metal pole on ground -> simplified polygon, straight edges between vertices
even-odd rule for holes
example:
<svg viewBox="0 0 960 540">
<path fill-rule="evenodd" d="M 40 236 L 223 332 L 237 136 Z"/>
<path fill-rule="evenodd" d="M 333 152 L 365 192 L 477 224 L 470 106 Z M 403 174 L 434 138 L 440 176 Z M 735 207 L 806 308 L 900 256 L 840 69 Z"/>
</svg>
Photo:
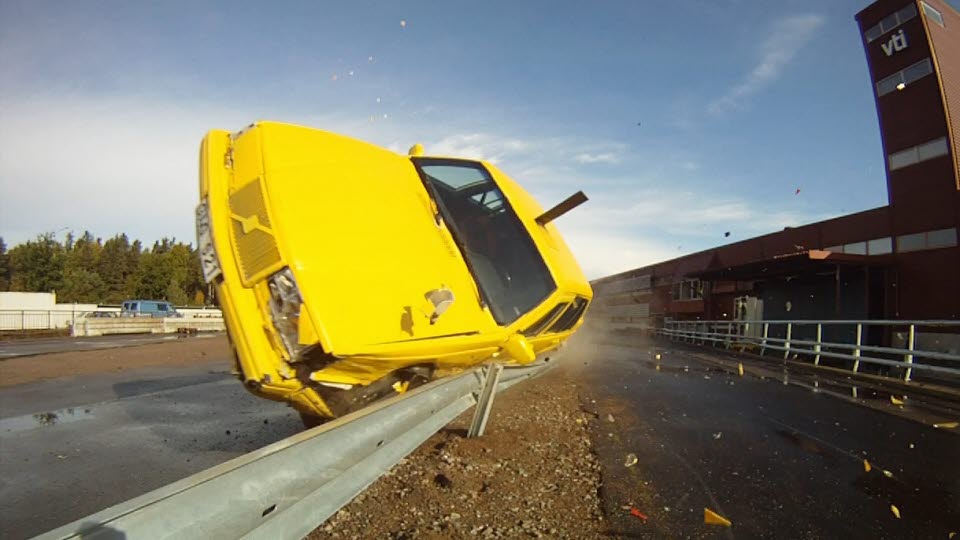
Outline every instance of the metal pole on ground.
<svg viewBox="0 0 960 540">
<path fill-rule="evenodd" d="M 905 354 L 904 361 L 909 364 L 913 363 L 914 356 L 912 353 L 915 349 L 915 325 L 911 324 L 909 327 L 908 342 L 908 349 L 910 353 Z M 912 368 L 908 367 L 905 372 L 904 377 L 904 382 L 908 382 L 911 380 Z"/>
<path fill-rule="evenodd" d="M 767 342 L 769 327 L 769 323 L 763 323 L 763 329 L 762 344 L 760 354 L 762 356 L 764 355 Z"/>
<path fill-rule="evenodd" d="M 482 388 L 478 397 L 474 415 L 468 433 L 468 438 L 479 437 L 483 435 L 490 413 L 503 367 L 501 364 L 496 363 L 487 367 L 484 371 L 485 375 Z"/>
<path fill-rule="evenodd" d="M 857 323 L 856 328 L 856 346 L 853 351 L 854 360 L 853 371 L 858 373 L 860 361 L 859 358 L 861 356 L 862 332 L 862 324 Z"/>
<path fill-rule="evenodd" d="M 784 346 L 784 354 L 783 356 L 784 360 L 788 359 L 790 350 L 790 343 L 792 336 L 792 323 L 787 323 L 786 332 L 786 340 Z"/>
<path fill-rule="evenodd" d="M 819 365 L 820 360 L 820 356 L 822 337 L 822 324 L 818 322 L 817 327 L 816 341 L 814 365 Z"/>
</svg>

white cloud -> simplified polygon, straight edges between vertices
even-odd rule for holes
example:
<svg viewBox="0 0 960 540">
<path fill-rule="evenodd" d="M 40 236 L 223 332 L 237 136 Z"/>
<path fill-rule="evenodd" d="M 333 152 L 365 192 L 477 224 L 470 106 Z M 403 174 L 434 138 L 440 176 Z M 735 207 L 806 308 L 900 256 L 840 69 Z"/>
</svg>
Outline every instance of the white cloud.
<svg viewBox="0 0 960 540">
<path fill-rule="evenodd" d="M 823 24 L 824 18 L 818 15 L 808 14 L 789 16 L 774 22 L 760 48 L 760 61 L 746 76 L 741 82 L 731 88 L 720 97 L 709 103 L 708 110 L 711 114 L 718 115 L 733 109 L 742 108 L 744 99 L 754 94 L 773 82 L 780 76 L 783 70 L 792 60 L 805 44 L 811 40 L 815 31 Z"/>
<path fill-rule="evenodd" d="M 499 163 L 507 156 L 530 151 L 531 143 L 523 140 L 500 137 L 485 133 L 451 134 L 426 144 L 426 154 L 432 155 L 485 160 L 494 163 Z"/>
<path fill-rule="evenodd" d="M 581 164 L 605 163 L 610 164 L 616 164 L 620 162 L 620 157 L 616 154 L 612 152 L 609 152 L 594 154 L 583 152 L 585 153 L 580 153 L 574 156 L 574 161 Z"/>
</svg>

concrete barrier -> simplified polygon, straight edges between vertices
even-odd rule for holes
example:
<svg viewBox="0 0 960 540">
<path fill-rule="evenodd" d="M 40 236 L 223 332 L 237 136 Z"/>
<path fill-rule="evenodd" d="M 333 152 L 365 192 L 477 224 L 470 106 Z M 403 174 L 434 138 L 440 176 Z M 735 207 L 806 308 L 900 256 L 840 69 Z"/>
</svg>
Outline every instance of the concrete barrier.
<svg viewBox="0 0 960 540">
<path fill-rule="evenodd" d="M 155 334 L 164 333 L 225 331 L 225 326 L 222 318 L 183 318 L 87 318 L 80 320 L 73 326 L 71 334 L 75 337 L 85 337 L 118 334 L 126 334 L 149 333 Z"/>
</svg>

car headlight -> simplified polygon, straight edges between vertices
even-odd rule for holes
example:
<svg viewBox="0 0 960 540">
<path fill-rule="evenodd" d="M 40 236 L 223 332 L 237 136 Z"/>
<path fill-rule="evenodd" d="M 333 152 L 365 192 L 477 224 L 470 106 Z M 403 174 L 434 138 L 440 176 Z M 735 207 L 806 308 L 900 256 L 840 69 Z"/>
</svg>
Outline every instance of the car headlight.
<svg viewBox="0 0 960 540">
<path fill-rule="evenodd" d="M 270 302 L 271 314 L 274 326 L 278 333 L 289 355 L 291 360 L 296 360 L 299 353 L 303 347 L 299 343 L 299 321 L 302 299 L 292 272 L 288 267 L 269 277 Z"/>
</svg>

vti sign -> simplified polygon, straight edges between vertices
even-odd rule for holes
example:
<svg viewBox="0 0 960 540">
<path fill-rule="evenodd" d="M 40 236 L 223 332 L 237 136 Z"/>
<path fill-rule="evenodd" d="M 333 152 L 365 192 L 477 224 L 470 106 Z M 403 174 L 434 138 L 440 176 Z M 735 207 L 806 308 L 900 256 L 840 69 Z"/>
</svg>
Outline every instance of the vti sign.
<svg viewBox="0 0 960 540">
<path fill-rule="evenodd" d="M 907 48 L 908 44 L 903 29 L 892 35 L 886 43 L 882 43 L 881 47 L 886 56 L 890 58 L 894 53 L 899 52 Z"/>
</svg>

